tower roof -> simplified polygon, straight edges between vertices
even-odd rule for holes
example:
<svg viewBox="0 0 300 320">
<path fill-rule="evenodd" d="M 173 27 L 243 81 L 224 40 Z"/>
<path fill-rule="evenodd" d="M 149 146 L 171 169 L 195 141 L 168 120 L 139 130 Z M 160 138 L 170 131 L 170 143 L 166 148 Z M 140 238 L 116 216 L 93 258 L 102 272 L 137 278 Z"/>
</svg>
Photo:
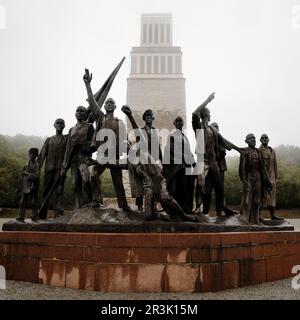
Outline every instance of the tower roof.
<svg viewBox="0 0 300 320">
<path fill-rule="evenodd" d="M 145 13 L 141 15 L 141 46 L 172 46 L 172 14 L 168 13 Z"/>
</svg>

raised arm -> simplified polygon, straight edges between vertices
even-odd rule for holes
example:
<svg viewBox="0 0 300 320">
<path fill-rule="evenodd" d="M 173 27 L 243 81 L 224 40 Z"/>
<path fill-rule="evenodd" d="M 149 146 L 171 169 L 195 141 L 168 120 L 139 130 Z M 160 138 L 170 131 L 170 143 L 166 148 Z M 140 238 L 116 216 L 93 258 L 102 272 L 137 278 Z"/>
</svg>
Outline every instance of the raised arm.
<svg viewBox="0 0 300 320">
<path fill-rule="evenodd" d="M 85 69 L 85 73 L 83 77 L 84 82 L 86 87 L 88 98 L 89 105 L 91 110 L 91 112 L 96 114 L 99 109 L 100 109 L 98 104 L 97 101 L 96 101 L 91 88 L 92 74 L 92 73 L 90 74 L 88 69 Z"/>
<path fill-rule="evenodd" d="M 145 147 L 147 144 L 144 135 L 142 131 L 138 126 L 132 114 L 132 112 L 129 106 L 125 105 L 120 109 L 125 113 L 125 114 L 128 118 L 133 128 L 134 129 L 138 129 L 140 131 L 138 136 L 136 136 L 137 140 L 138 142 L 139 140 L 137 139 L 142 139 L 142 143 L 144 143 Z"/>
<path fill-rule="evenodd" d="M 135 129 L 139 129 L 139 128 L 132 114 L 132 112 L 129 106 L 125 105 L 123 105 L 123 107 L 121 109 L 124 114 L 125 112 L 125 114 L 128 118 L 134 130 Z"/>
<path fill-rule="evenodd" d="M 209 96 L 201 105 L 197 107 L 193 113 L 193 116 L 197 115 L 199 116 L 202 109 L 206 107 L 215 97 L 215 92 L 213 92 L 213 93 L 209 95 Z"/>
<path fill-rule="evenodd" d="M 246 167 L 246 155 L 247 154 L 243 153 L 240 155 L 239 170 L 239 175 L 240 179 L 242 182 L 245 188 L 247 187 L 247 182 Z"/>
</svg>

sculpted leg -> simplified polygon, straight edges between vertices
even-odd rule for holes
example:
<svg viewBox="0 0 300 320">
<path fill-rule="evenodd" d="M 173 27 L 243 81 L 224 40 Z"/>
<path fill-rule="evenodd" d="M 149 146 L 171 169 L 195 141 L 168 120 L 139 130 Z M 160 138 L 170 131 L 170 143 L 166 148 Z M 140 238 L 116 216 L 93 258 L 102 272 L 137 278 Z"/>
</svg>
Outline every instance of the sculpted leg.
<svg viewBox="0 0 300 320">
<path fill-rule="evenodd" d="M 25 220 L 26 204 L 26 195 L 24 194 L 22 194 L 20 199 L 19 208 L 19 217 L 15 220 L 21 221 L 19 222 L 24 222 Z"/>
</svg>

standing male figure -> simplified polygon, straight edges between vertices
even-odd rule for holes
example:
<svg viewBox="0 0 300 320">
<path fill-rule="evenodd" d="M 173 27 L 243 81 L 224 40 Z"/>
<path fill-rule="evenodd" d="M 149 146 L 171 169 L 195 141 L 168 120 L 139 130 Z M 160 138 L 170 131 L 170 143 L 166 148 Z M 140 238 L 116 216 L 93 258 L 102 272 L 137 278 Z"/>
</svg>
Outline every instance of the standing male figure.
<svg viewBox="0 0 300 320">
<path fill-rule="evenodd" d="M 211 194 L 213 189 L 215 190 L 216 200 L 216 207 L 217 215 L 221 216 L 224 209 L 224 185 L 223 187 L 219 163 L 219 147 L 222 146 L 227 150 L 235 149 L 239 152 L 239 148 L 221 136 L 221 134 L 213 127 L 209 125 L 210 119 L 210 110 L 206 107 L 214 98 L 216 94 L 212 93 L 193 113 L 192 118 L 192 125 L 196 136 L 196 140 L 200 141 L 199 135 L 200 129 L 204 129 L 204 173 L 197 178 L 197 188 L 204 188 L 203 197 L 203 214 L 209 214 Z"/>
<path fill-rule="evenodd" d="M 149 154 L 151 155 L 151 159 L 152 159 L 156 161 L 160 160 L 162 163 L 162 153 L 156 129 L 153 126 L 153 122 L 155 119 L 154 113 L 151 109 L 147 109 L 143 114 L 142 118 L 143 118 L 145 125 L 141 128 L 143 133 L 144 133 L 145 141 L 147 145 Z M 143 212 L 143 196 L 140 196 L 136 198 L 136 203 L 139 212 Z M 156 210 L 155 205 L 155 201 L 153 201 L 153 210 Z M 154 150 L 152 150 L 152 147 L 154 147 Z"/>
<path fill-rule="evenodd" d="M 255 147 L 256 143 L 256 139 L 254 134 L 248 134 L 245 141 L 249 147 L 242 150 L 240 158 L 239 172 L 240 178 L 243 184 L 243 196 L 241 208 L 241 214 L 246 220 L 248 222 L 255 224 L 259 224 L 259 220 L 261 201 L 263 197 L 263 191 L 271 188 L 268 178 L 263 161 L 262 155 L 260 150 Z"/>
<path fill-rule="evenodd" d="M 191 214 L 193 209 L 194 176 L 191 175 L 191 172 L 186 172 L 189 167 L 190 171 L 193 164 L 194 165 L 195 161 L 191 151 L 189 142 L 186 136 L 182 131 L 184 123 L 182 117 L 178 116 L 173 123 L 175 125 L 176 131 L 168 136 L 167 144 L 164 150 L 163 168 L 165 176 L 167 180 L 168 190 L 181 207 L 186 214 Z"/>
<path fill-rule="evenodd" d="M 75 198 L 74 203 L 76 209 L 86 205 L 92 201 L 92 194 L 89 169 L 85 161 L 87 158 L 91 157 L 91 145 L 94 132 L 94 126 L 90 123 L 86 122 L 87 116 L 87 109 L 80 105 L 76 110 L 75 116 L 77 120 L 76 125 L 69 130 L 62 172 L 61 174 L 65 175 L 70 165 L 71 168 L 71 172 L 74 189 L 74 196 Z M 87 200 L 84 200 L 82 190 L 85 189 Z"/>
<path fill-rule="evenodd" d="M 143 115 L 143 119 L 145 123 L 144 127 L 141 128 L 146 135 L 145 136 L 146 140 L 148 143 L 148 151 L 151 156 L 155 161 L 159 160 L 162 161 L 162 153 L 159 141 L 159 137 L 158 137 L 156 129 L 153 126 L 153 122 L 155 118 L 153 111 L 149 109 L 145 111 Z M 154 145 L 155 149 L 153 151 L 152 148 Z"/>
<path fill-rule="evenodd" d="M 275 214 L 276 202 L 276 194 L 277 172 L 277 167 L 276 154 L 274 149 L 268 146 L 269 142 L 269 138 L 267 134 L 262 134 L 260 140 L 262 145 L 258 148 L 261 152 L 264 162 L 265 167 L 269 177 L 270 182 L 272 186 L 272 190 L 265 190 L 264 194 L 265 196 L 262 202 L 262 206 L 268 209 L 270 213 L 272 220 L 283 220 L 283 218 L 279 217 Z"/>
<path fill-rule="evenodd" d="M 223 190 L 225 190 L 225 172 L 227 171 L 226 154 L 226 149 L 224 146 L 220 145 L 219 146 L 219 158 L 218 162 L 220 170 L 221 183 L 223 187 Z M 226 203 L 226 199 L 224 197 L 224 211 L 226 215 L 230 215 L 237 214 L 239 213 L 235 211 L 228 207 L 227 207 Z M 209 124 L 219 132 L 219 127 L 218 123 L 214 122 L 213 123 Z"/>
<path fill-rule="evenodd" d="M 28 156 L 29 160 L 26 166 L 24 166 L 21 174 L 17 191 L 20 196 L 20 201 L 19 205 L 20 207 L 19 211 L 19 215 L 16 220 L 21 222 L 25 222 L 25 218 L 26 206 L 28 200 L 31 200 L 32 212 L 32 218 L 31 216 L 32 221 L 38 221 L 38 212 L 37 208 L 38 204 L 39 177 L 40 172 L 38 163 L 36 159 L 38 155 L 38 148 L 31 148 L 28 152 Z"/>
<path fill-rule="evenodd" d="M 102 129 L 109 129 L 114 132 L 116 139 L 113 144 L 108 141 L 111 154 L 115 154 L 115 159 L 111 159 L 117 162 L 120 158 L 122 150 L 127 151 L 127 141 L 120 141 L 120 138 L 127 138 L 125 125 L 123 121 L 114 116 L 114 112 L 116 108 L 115 101 L 111 98 L 107 99 L 104 107 L 107 114 L 104 114 L 94 97 L 90 84 L 92 80 L 92 76 L 86 68 L 86 72 L 83 78 L 86 86 L 91 113 L 94 115 L 96 122 L 96 130 L 93 139 L 93 148 L 97 149 L 103 142 L 96 141 L 97 133 Z M 130 207 L 128 206 L 124 187 L 122 177 L 122 169 L 118 167 L 111 167 L 110 171 L 113 183 L 117 198 L 119 208 L 122 208 L 123 211 L 131 211 Z M 105 165 L 100 165 L 93 169 L 93 175 L 99 178 L 105 169 Z M 95 200 L 95 196 L 93 200 Z"/>
<path fill-rule="evenodd" d="M 65 127 L 65 121 L 60 118 L 55 120 L 54 126 L 56 130 L 56 134 L 54 136 L 47 138 L 42 148 L 37 160 L 41 169 L 45 161 L 44 178 L 44 184 L 42 198 L 46 202 L 43 207 L 39 212 L 39 219 L 47 219 L 48 206 L 50 198 L 46 195 L 48 195 L 53 185 L 60 177 L 63 166 L 64 156 L 67 144 L 68 135 L 63 135 L 63 131 Z M 63 215 L 64 208 L 63 203 L 63 193 L 64 185 L 60 183 L 56 187 L 52 194 L 53 196 L 53 200 L 55 217 Z"/>
</svg>

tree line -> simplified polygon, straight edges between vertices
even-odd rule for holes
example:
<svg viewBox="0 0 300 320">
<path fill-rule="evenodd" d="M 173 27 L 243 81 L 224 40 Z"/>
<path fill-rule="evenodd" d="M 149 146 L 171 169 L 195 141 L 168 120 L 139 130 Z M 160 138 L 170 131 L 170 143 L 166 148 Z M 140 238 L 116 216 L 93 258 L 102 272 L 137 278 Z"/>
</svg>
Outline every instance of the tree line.
<svg viewBox="0 0 300 320">
<path fill-rule="evenodd" d="M 40 151 L 46 138 L 35 136 L 26 136 L 20 134 L 12 137 L 0 135 L 0 207 L 5 208 L 11 208 L 18 207 L 18 200 L 16 196 L 16 190 L 22 169 L 28 161 L 27 154 L 28 150 L 32 147 L 37 147 Z M 102 188 L 104 197 L 114 197 L 115 194 L 110 175 L 106 171 L 102 176 Z M 64 197 L 65 199 L 65 207 L 72 206 L 72 199 L 73 195 L 70 175 L 69 173 L 65 183 Z M 40 191 L 42 191 L 44 174 L 42 169 L 40 179 Z"/>
<path fill-rule="evenodd" d="M 23 166 L 27 163 L 27 152 L 29 148 L 34 147 L 41 149 L 45 139 L 37 136 L 27 136 L 23 135 L 9 136 L 0 135 L 0 207 L 5 208 L 12 208 L 18 206 L 18 201 L 16 197 L 16 189 Z M 275 148 L 278 162 L 277 206 L 280 208 L 300 208 L 300 148 L 288 145 L 281 145 Z M 228 167 L 225 177 L 225 188 L 226 200 L 228 205 L 239 205 L 242 197 L 242 185 L 240 181 L 238 173 L 239 157 L 227 157 Z M 115 195 L 110 176 L 107 171 L 102 176 L 102 188 L 104 197 L 114 197 Z M 70 176 L 68 177 L 65 184 L 65 204 L 67 207 L 72 205 L 72 188 Z M 43 182 L 43 171 L 41 171 L 40 188 L 42 188 Z"/>
<path fill-rule="evenodd" d="M 275 149 L 277 157 L 278 172 L 277 193 L 277 208 L 300 208 L 300 148 L 295 146 L 287 145 L 281 145 L 273 149 Z M 225 176 L 225 191 L 227 204 L 236 205 L 240 204 L 242 196 L 242 185 L 239 178 L 238 168 L 239 166 L 239 157 L 231 157 L 227 159 L 228 165 L 228 170 Z"/>
</svg>

